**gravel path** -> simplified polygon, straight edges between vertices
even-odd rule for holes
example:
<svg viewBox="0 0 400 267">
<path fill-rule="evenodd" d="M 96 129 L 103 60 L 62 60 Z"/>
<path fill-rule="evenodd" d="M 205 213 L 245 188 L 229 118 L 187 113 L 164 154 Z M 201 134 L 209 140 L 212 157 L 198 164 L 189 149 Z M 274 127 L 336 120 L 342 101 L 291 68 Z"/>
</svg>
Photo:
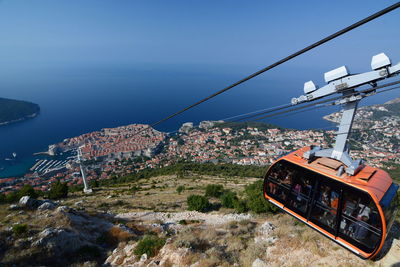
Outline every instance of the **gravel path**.
<svg viewBox="0 0 400 267">
<path fill-rule="evenodd" d="M 227 223 L 231 221 L 238 221 L 250 219 L 253 217 L 249 214 L 223 214 L 203 213 L 195 211 L 188 211 L 184 212 L 169 213 L 163 212 L 138 212 L 124 213 L 116 215 L 116 218 L 127 219 L 135 219 L 145 221 L 160 220 L 166 223 L 176 223 L 182 220 L 198 220 L 202 221 L 206 224 L 214 225 L 223 224 Z"/>
</svg>

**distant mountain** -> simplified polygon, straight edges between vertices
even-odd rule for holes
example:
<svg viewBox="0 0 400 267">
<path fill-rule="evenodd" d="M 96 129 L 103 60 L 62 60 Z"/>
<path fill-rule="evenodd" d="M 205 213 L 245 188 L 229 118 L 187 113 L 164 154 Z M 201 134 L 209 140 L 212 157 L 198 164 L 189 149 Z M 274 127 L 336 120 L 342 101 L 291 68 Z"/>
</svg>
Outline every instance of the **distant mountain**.
<svg viewBox="0 0 400 267">
<path fill-rule="evenodd" d="M 3 98 L 0 98 L 0 125 L 3 125 L 11 123 L 25 120 L 37 116 L 40 110 L 39 105 L 30 102 Z"/>
<path fill-rule="evenodd" d="M 396 98 L 387 102 L 382 105 L 377 105 L 366 107 L 364 108 L 373 112 L 373 118 L 378 120 L 384 118 L 382 117 L 396 116 L 400 116 L 400 98 Z"/>
</svg>

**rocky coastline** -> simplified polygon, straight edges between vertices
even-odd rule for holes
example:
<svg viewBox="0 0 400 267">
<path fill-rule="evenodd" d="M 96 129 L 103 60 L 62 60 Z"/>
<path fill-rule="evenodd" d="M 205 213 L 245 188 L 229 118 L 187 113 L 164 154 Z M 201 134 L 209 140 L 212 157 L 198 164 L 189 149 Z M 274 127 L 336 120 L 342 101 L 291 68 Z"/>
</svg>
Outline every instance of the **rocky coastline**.
<svg viewBox="0 0 400 267">
<path fill-rule="evenodd" d="M 35 113 L 28 115 L 18 119 L 2 122 L 1 121 L 0 126 L 3 126 L 16 123 L 25 121 L 31 119 L 32 119 L 38 116 L 39 114 L 39 112 L 35 112 Z"/>
</svg>

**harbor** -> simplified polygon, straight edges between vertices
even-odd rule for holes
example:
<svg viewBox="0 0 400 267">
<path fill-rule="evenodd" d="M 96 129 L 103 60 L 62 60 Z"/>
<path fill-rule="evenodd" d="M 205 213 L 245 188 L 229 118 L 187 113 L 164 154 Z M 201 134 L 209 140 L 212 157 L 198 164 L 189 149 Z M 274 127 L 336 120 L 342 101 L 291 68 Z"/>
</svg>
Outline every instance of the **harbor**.
<svg viewBox="0 0 400 267">
<path fill-rule="evenodd" d="M 60 171 L 65 168 L 68 162 L 68 160 L 53 160 L 41 159 L 43 160 L 39 160 L 29 169 L 31 172 L 35 172 L 39 175 L 44 175 L 48 173 L 56 171 Z"/>
<path fill-rule="evenodd" d="M 69 152 L 62 153 L 52 156 L 42 153 L 36 153 L 28 157 L 25 156 L 21 157 L 16 155 L 15 157 L 12 155 L 6 158 L 0 159 L 0 178 L 18 177 L 22 177 L 26 174 L 31 173 L 37 176 L 44 176 L 52 174 L 52 173 L 65 170 L 68 164 L 68 162 L 76 160 L 76 151 L 67 151 Z"/>
</svg>

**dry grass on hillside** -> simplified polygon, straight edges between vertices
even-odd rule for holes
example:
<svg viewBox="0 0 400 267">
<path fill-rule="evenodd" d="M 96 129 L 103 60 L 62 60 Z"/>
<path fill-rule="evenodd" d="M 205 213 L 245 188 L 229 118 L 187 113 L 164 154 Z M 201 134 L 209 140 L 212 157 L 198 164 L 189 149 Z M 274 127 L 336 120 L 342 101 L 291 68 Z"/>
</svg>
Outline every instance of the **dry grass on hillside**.
<svg viewBox="0 0 400 267">
<path fill-rule="evenodd" d="M 88 211 L 110 211 L 116 213 L 120 213 L 138 211 L 159 211 L 170 212 L 186 210 L 187 206 L 186 201 L 188 196 L 192 194 L 204 194 L 204 188 L 209 184 L 221 184 L 225 188 L 239 193 L 243 191 L 245 185 L 253 183 L 257 178 L 218 177 L 204 176 L 196 176 L 184 178 L 178 178 L 175 176 L 161 176 L 135 182 L 123 184 L 113 187 L 107 187 L 96 188 L 94 195 L 85 195 L 80 192 L 72 193 L 69 198 L 64 204 L 72 206 L 81 199 L 83 203 L 79 203 L 79 207 L 84 208 Z M 185 186 L 184 192 L 178 193 L 177 186 Z M 134 187 L 139 188 L 133 192 L 130 188 Z"/>
</svg>

